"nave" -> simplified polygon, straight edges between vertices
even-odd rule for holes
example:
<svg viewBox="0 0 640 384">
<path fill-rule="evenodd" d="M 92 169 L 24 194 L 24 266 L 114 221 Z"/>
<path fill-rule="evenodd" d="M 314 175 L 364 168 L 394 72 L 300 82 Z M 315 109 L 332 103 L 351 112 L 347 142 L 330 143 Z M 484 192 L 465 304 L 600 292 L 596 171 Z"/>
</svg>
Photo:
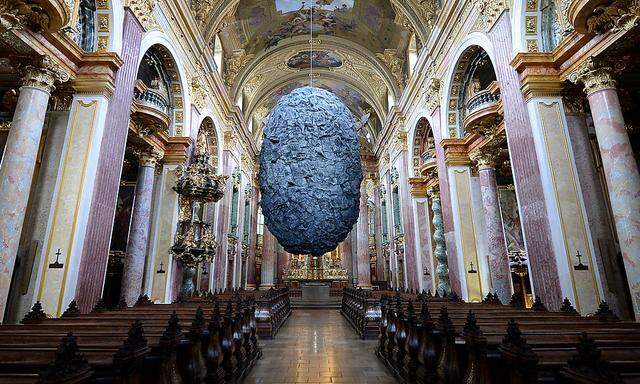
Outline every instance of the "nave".
<svg viewBox="0 0 640 384">
<path fill-rule="evenodd" d="M 346 320 L 341 317 L 337 310 L 302 310 L 296 309 L 275 338 L 262 342 L 263 357 L 256 364 L 253 370 L 243 383 L 250 384 L 303 383 L 315 383 L 319 384 L 332 383 L 377 384 L 396 383 L 383 364 L 376 358 L 374 352 L 377 342 L 370 340 L 361 340 L 351 328 Z"/>
</svg>

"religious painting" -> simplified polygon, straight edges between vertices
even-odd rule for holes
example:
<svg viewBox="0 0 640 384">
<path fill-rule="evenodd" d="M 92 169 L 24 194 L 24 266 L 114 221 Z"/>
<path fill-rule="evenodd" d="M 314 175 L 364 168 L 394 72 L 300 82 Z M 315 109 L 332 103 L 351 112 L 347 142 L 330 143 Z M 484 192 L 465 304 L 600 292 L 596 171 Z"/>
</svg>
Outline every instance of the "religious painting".
<svg viewBox="0 0 640 384">
<path fill-rule="evenodd" d="M 500 188 L 499 191 L 499 200 L 502 216 L 504 230 L 507 247 L 508 252 L 514 252 L 524 250 L 524 241 L 522 233 L 517 201 L 516 195 L 514 189 Z"/>
<path fill-rule="evenodd" d="M 135 183 L 127 183 L 121 186 L 119 190 L 113 228 L 112 233 L 110 249 L 112 251 L 117 251 L 126 252 L 129 233 L 130 223 L 135 195 Z"/>
<path fill-rule="evenodd" d="M 324 51 L 302 51 L 293 56 L 287 61 L 287 65 L 289 68 L 300 69 L 309 69 L 312 64 L 314 68 L 337 68 L 341 67 L 343 63 L 341 59 L 332 53 Z"/>
</svg>

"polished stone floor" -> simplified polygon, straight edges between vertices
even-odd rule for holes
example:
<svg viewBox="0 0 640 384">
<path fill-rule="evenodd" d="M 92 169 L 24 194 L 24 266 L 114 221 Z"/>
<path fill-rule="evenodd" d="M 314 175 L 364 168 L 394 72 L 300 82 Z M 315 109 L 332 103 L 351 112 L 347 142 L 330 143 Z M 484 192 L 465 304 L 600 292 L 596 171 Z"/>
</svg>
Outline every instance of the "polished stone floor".
<svg viewBox="0 0 640 384">
<path fill-rule="evenodd" d="M 263 356 L 243 383 L 263 383 L 267 384 L 286 383 L 341 383 L 365 384 L 397 383 L 374 354 L 376 341 L 362 341 L 337 310 L 302 310 L 296 309 L 273 340 L 261 340 Z"/>
</svg>

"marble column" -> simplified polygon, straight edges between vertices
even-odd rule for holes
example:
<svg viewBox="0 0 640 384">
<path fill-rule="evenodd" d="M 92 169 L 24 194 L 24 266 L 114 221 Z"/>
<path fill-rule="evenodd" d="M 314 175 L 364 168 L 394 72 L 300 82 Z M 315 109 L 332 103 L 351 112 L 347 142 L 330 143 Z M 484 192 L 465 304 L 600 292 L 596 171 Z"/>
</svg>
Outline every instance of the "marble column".
<svg viewBox="0 0 640 384">
<path fill-rule="evenodd" d="M 577 171 L 588 222 L 588 226 L 593 240 L 596 257 L 606 300 L 613 311 L 622 317 L 631 318 L 630 307 L 625 303 L 630 303 L 624 279 L 619 279 L 624 270 L 617 262 L 614 234 L 614 226 L 609 214 L 606 198 L 592 151 L 589 128 L 586 119 L 586 114 L 583 103 L 586 99 L 578 94 L 563 98 L 563 103 Z"/>
<path fill-rule="evenodd" d="M 251 289 L 255 289 L 256 287 L 255 271 L 256 265 L 256 252 L 257 232 L 258 210 L 259 203 L 258 202 L 258 191 L 256 187 L 251 194 L 251 212 L 250 219 L 249 236 L 247 266 L 246 288 Z"/>
<path fill-rule="evenodd" d="M 230 220 L 232 188 L 232 184 L 230 180 L 226 185 L 223 198 L 218 203 L 218 210 L 216 238 L 218 242 L 218 246 L 214 263 L 214 284 L 213 288 L 216 290 L 224 289 L 225 276 L 227 267 L 228 235 Z M 222 175 L 231 175 L 233 166 L 232 159 L 231 150 L 225 149 L 222 155 Z"/>
<path fill-rule="evenodd" d="M 134 305 L 142 291 L 142 287 L 147 248 L 149 237 L 151 218 L 151 206 L 153 194 L 155 167 L 160 156 L 156 153 L 150 152 L 141 154 L 139 160 L 139 167 L 135 192 L 135 197 L 131 220 L 126 256 L 124 262 L 124 269 L 122 283 L 122 294 L 130 306 Z"/>
<path fill-rule="evenodd" d="M 436 271 L 438 281 L 437 292 L 441 295 L 447 294 L 451 292 L 451 286 L 449 278 L 449 271 L 447 263 L 447 253 L 445 244 L 443 223 L 441 203 L 440 191 L 437 187 L 428 192 L 432 202 L 433 220 L 434 230 L 433 239 L 435 243 L 435 247 L 434 254 L 437 260 Z"/>
<path fill-rule="evenodd" d="M 374 193 L 375 215 L 374 226 L 375 224 L 375 242 L 377 259 L 376 268 L 377 280 L 381 281 L 385 280 L 385 275 L 384 258 L 382 240 L 382 229 L 381 208 L 380 189 L 376 186 Z"/>
<path fill-rule="evenodd" d="M 614 77 L 614 68 L 610 65 L 590 58 L 570 76 L 571 81 L 584 83 L 592 115 L 600 152 L 616 229 L 624 262 L 636 320 L 640 319 L 640 264 L 637 259 L 640 254 L 640 176 L 628 135 L 616 89 L 617 83 Z"/>
<path fill-rule="evenodd" d="M 370 264 L 369 250 L 368 211 L 368 198 L 366 188 L 366 179 L 361 184 L 360 192 L 359 217 L 357 223 L 357 265 L 358 287 L 370 289 L 371 287 Z"/>
<path fill-rule="evenodd" d="M 351 273 L 352 267 L 352 244 L 351 233 L 349 233 L 345 239 L 339 245 L 340 252 L 341 258 L 341 267 L 346 270 L 349 276 L 350 282 L 352 277 Z"/>
<path fill-rule="evenodd" d="M 265 290 L 274 286 L 274 279 L 276 263 L 277 240 L 269 231 L 266 225 L 264 226 L 262 259 L 261 282 L 260 289 Z"/>
<path fill-rule="evenodd" d="M 483 152 L 476 152 L 472 154 L 472 158 L 477 164 L 480 181 L 485 229 L 488 253 L 488 259 L 491 284 L 500 299 L 504 303 L 508 303 L 512 294 L 511 281 L 509 269 L 508 253 L 505 241 L 503 224 L 500 209 L 498 193 L 498 188 L 495 173 L 495 155 L 487 151 Z"/>
<path fill-rule="evenodd" d="M 123 60 L 123 64 L 116 73 L 115 88 L 109 102 L 104 132 L 100 141 L 100 151 L 86 229 L 85 239 L 83 244 L 76 291 L 76 298 L 81 311 L 88 313 L 101 296 L 106 268 L 119 187 L 123 161 L 125 151 L 135 83 L 137 79 L 141 42 L 144 29 L 131 9 L 125 6 L 122 35 L 127 37 L 123 41 L 120 56 Z"/>
<path fill-rule="evenodd" d="M 7 303 L 11 281 L 31 187 L 48 101 L 56 81 L 65 81 L 69 78 L 68 74 L 58 67 L 46 56 L 40 66 L 34 66 L 30 65 L 23 67 L 22 85 L 7 140 L 0 169 L 0 249 L 0 314 L 3 314 Z"/>
</svg>

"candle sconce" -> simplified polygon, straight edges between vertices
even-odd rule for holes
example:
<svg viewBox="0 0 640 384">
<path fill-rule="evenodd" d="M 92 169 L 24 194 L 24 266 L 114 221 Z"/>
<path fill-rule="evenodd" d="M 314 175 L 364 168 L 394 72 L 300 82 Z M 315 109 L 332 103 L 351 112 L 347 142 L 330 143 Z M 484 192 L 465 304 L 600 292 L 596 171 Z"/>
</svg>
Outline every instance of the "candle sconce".
<svg viewBox="0 0 640 384">
<path fill-rule="evenodd" d="M 578 259 L 578 264 L 574 266 L 574 270 L 579 271 L 585 271 L 589 269 L 589 267 L 581 262 L 581 258 L 583 257 L 578 250 L 576 256 Z"/>
<path fill-rule="evenodd" d="M 160 267 L 156 272 L 159 274 L 163 274 L 167 272 L 163 269 L 163 263 L 160 263 Z"/>
<path fill-rule="evenodd" d="M 427 267 L 425 267 L 424 270 L 423 274 L 425 275 L 423 276 L 429 276 L 431 275 Z"/>
<path fill-rule="evenodd" d="M 469 268 L 468 273 L 472 274 L 476 274 L 477 273 L 477 269 L 476 271 L 473 263 L 474 262 L 470 262 L 470 270 Z"/>
<path fill-rule="evenodd" d="M 49 264 L 49 268 L 52 269 L 62 269 L 64 264 L 59 262 L 59 257 L 62 255 L 61 250 L 62 249 L 58 248 L 56 254 L 55 252 L 56 257 L 55 262 Z"/>
<path fill-rule="evenodd" d="M 207 267 L 206 269 L 206 265 L 204 265 L 202 269 L 202 271 L 201 275 L 203 276 L 207 276 L 209 273 Z"/>
</svg>

